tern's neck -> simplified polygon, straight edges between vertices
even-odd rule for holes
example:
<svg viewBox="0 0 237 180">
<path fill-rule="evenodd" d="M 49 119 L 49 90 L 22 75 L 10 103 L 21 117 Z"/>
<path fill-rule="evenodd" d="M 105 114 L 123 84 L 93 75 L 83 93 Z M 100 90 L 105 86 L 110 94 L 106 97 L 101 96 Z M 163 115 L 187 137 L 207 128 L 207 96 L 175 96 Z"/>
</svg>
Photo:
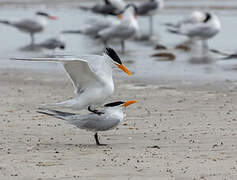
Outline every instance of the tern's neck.
<svg viewBox="0 0 237 180">
<path fill-rule="evenodd" d="M 102 64 L 101 62 L 100 68 L 103 69 L 103 72 L 100 78 L 101 78 L 102 81 L 106 83 L 104 84 L 108 84 L 111 85 L 112 89 L 114 85 L 113 84 L 112 69 L 112 64 L 110 59 L 108 59 L 108 56 L 104 54 L 103 57 L 104 55 L 104 60 Z"/>
<path fill-rule="evenodd" d="M 36 16 L 37 21 L 44 26 L 46 26 L 48 22 L 47 17 L 41 16 L 37 15 L 39 16 Z"/>
<path fill-rule="evenodd" d="M 213 15 L 212 16 L 209 22 L 207 22 L 217 29 L 220 29 L 221 27 L 221 25 L 219 20 L 217 16 Z"/>
<path fill-rule="evenodd" d="M 106 110 L 106 111 L 108 114 L 109 115 L 113 117 L 113 118 L 117 118 L 122 122 L 124 118 L 124 113 L 123 115 L 122 107 L 118 106 L 116 107 L 111 107 L 107 109 Z"/>
</svg>

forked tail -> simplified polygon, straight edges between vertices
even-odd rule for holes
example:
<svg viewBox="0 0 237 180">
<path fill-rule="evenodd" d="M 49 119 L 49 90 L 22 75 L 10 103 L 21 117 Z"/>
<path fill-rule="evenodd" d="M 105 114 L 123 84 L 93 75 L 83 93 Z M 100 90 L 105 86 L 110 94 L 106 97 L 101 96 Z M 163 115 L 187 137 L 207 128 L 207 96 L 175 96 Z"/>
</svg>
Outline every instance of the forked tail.
<svg viewBox="0 0 237 180">
<path fill-rule="evenodd" d="M 67 34 L 79 34 L 84 33 L 80 30 L 65 30 L 60 33 Z"/>
<path fill-rule="evenodd" d="M 8 25 L 11 25 L 10 21 L 6 20 L 0 20 L 0 23 Z"/>
<path fill-rule="evenodd" d="M 77 114 L 66 112 L 56 110 L 50 109 L 39 108 L 39 111 L 36 111 L 39 113 L 54 117 L 64 120 L 66 120 L 66 117 L 72 116 Z M 45 111 L 50 111 L 48 112 Z"/>
</svg>

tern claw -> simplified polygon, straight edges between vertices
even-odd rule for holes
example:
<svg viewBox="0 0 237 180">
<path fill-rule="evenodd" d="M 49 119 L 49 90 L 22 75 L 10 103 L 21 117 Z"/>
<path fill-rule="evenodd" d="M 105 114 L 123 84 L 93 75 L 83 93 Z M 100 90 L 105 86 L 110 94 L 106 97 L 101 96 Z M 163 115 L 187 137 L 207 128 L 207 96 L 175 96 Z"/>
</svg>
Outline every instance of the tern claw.
<svg viewBox="0 0 237 180">
<path fill-rule="evenodd" d="M 92 110 L 90 106 L 88 106 L 88 111 L 89 111 L 98 115 L 101 115 L 105 113 L 103 112 L 101 112 L 97 110 Z"/>
</svg>

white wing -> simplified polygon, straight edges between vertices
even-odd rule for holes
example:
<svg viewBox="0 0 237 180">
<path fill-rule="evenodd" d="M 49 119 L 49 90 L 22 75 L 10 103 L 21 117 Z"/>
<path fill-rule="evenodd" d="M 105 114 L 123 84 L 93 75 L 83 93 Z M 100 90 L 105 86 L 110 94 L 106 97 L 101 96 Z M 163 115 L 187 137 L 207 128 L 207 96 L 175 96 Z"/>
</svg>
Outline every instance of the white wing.
<svg viewBox="0 0 237 180">
<path fill-rule="evenodd" d="M 75 89 L 75 93 L 80 94 L 80 92 L 84 91 L 86 88 L 92 85 L 94 86 L 99 85 L 97 86 L 102 86 L 104 85 L 102 80 L 98 75 L 93 72 L 89 66 L 87 61 L 82 59 L 63 58 L 59 59 L 61 58 L 11 58 L 14 60 L 34 61 L 41 61 L 58 62 L 62 63 L 67 73 L 73 84 Z"/>
</svg>

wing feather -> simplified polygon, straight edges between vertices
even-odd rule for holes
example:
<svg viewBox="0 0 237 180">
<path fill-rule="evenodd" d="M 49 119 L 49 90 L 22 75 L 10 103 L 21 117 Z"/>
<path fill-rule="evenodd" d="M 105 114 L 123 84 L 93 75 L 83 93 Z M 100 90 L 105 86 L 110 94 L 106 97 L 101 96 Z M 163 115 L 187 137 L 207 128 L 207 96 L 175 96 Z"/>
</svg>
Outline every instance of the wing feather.
<svg viewBox="0 0 237 180">
<path fill-rule="evenodd" d="M 66 72 L 71 80 L 74 87 L 75 91 L 76 94 L 80 94 L 82 92 L 88 87 L 92 85 L 95 86 L 102 86 L 104 85 L 102 79 L 90 68 L 88 63 L 86 60 L 74 58 L 69 58 L 61 57 L 63 58 L 57 57 L 59 58 L 11 58 L 12 60 L 31 61 L 37 61 L 58 62 L 62 63 Z"/>
</svg>

